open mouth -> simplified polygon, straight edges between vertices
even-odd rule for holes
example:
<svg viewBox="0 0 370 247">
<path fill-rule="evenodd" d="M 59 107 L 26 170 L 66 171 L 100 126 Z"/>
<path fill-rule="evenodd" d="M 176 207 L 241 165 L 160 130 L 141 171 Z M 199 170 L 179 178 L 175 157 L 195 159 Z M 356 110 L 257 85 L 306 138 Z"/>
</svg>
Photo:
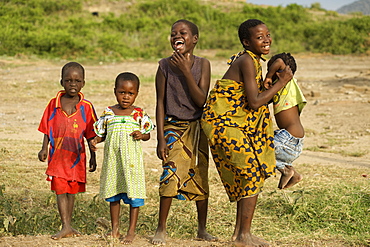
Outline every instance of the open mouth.
<svg viewBox="0 0 370 247">
<path fill-rule="evenodd" d="M 176 50 L 180 49 L 184 47 L 184 42 L 179 40 L 175 41 L 175 42 L 173 46 L 175 50 Z"/>
</svg>

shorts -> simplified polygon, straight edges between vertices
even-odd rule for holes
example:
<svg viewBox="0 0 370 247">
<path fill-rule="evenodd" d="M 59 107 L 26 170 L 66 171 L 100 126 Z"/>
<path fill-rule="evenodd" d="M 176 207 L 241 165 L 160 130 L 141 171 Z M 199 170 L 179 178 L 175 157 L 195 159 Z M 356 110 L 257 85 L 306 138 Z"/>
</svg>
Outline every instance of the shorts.
<svg viewBox="0 0 370 247">
<path fill-rule="evenodd" d="M 275 157 L 276 155 L 276 165 L 277 169 L 282 169 L 286 166 L 292 166 L 293 161 L 297 159 L 300 155 L 302 152 L 304 140 L 304 136 L 303 138 L 297 138 L 293 136 L 287 131 L 285 129 L 281 129 L 279 130 L 275 130 L 274 133 Z"/>
<path fill-rule="evenodd" d="M 63 178 L 56 177 L 52 177 L 51 180 L 51 190 L 54 191 L 55 191 L 56 195 L 59 195 L 67 193 L 70 194 L 75 194 L 87 191 L 86 190 L 85 183 L 74 181 L 69 181 Z M 50 180 L 50 176 L 49 178 L 46 180 Z"/>
<path fill-rule="evenodd" d="M 120 193 L 120 194 L 104 199 L 108 202 L 113 202 L 120 201 L 122 199 L 125 204 L 128 204 L 132 206 L 133 207 L 139 207 L 144 205 L 144 199 L 138 198 L 128 198 L 127 193 Z"/>
</svg>

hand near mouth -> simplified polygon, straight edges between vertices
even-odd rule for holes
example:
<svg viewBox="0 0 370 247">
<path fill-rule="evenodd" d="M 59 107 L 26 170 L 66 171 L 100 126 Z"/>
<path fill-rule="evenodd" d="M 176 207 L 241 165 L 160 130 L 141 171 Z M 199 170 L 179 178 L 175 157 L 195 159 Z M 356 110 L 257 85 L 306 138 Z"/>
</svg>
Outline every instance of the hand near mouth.
<svg viewBox="0 0 370 247">
<path fill-rule="evenodd" d="M 191 53 L 182 54 L 177 50 L 178 51 L 174 51 L 170 60 L 172 64 L 173 65 L 179 69 L 182 73 L 190 72 L 193 62 L 193 57 L 189 54 Z"/>
</svg>

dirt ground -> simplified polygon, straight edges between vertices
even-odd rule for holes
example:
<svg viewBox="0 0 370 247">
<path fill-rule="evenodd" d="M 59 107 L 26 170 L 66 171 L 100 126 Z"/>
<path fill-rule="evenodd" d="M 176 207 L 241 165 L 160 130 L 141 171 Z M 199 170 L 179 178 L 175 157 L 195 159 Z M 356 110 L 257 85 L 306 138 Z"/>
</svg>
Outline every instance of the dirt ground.
<svg viewBox="0 0 370 247">
<path fill-rule="evenodd" d="M 296 77 L 308 101 L 307 105 L 302 114 L 302 121 L 306 131 L 305 150 L 297 162 L 321 165 L 340 165 L 344 167 L 356 167 L 364 170 L 364 176 L 369 176 L 370 160 L 370 56 L 357 56 L 301 55 L 296 56 L 298 67 Z M 19 58 L 0 59 L 0 81 L 3 91 L 0 97 L 0 116 L 4 119 L 13 119 L 2 123 L 0 132 L 3 138 L 10 139 L 39 141 L 41 146 L 42 135 L 36 131 L 41 115 L 48 100 L 56 94 L 61 88 L 58 82 L 60 78 L 60 70 L 66 61 L 52 62 L 33 60 L 26 60 Z M 83 91 L 87 99 L 92 100 L 99 115 L 107 105 L 114 103 L 113 92 L 113 81 L 117 74 L 124 71 L 130 71 L 136 73 L 143 81 L 137 101 L 137 105 L 142 107 L 155 119 L 155 94 L 153 81 L 157 66 L 157 61 L 129 61 L 115 64 L 84 65 L 86 72 L 86 85 Z M 103 241 L 98 235 L 91 235 L 57 241 L 50 240 L 50 236 L 30 236 L 4 237 L 0 238 L 0 246 L 116 246 L 115 243 Z M 174 239 L 167 242 L 167 246 L 231 246 L 230 242 L 203 242 Z M 210 59 L 212 67 L 212 82 L 221 77 L 227 68 L 226 60 Z M 148 159 L 156 157 L 153 153 L 156 143 L 154 132 L 145 151 Z M 149 238 L 138 237 L 132 246 L 151 246 Z M 101 86 L 100 81 L 111 82 L 112 87 Z M 331 246 L 320 243 L 314 246 Z M 45 82 L 51 83 L 45 86 Z"/>
</svg>

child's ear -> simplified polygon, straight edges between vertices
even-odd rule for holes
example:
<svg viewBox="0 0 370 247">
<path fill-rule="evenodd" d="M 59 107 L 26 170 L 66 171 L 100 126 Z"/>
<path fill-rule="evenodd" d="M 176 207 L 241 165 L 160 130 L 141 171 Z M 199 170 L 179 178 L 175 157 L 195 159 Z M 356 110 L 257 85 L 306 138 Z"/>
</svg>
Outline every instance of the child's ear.
<svg viewBox="0 0 370 247">
<path fill-rule="evenodd" d="M 63 87 L 63 83 L 61 78 L 60 83 Z"/>
<path fill-rule="evenodd" d="M 198 35 L 194 35 L 193 38 L 193 44 L 197 44 L 198 40 Z"/>
<path fill-rule="evenodd" d="M 247 39 L 243 39 L 243 41 L 242 42 L 244 47 L 248 47 L 249 45 L 249 41 Z"/>
<path fill-rule="evenodd" d="M 85 85 L 85 80 L 83 80 L 83 82 L 82 89 Z"/>
</svg>

